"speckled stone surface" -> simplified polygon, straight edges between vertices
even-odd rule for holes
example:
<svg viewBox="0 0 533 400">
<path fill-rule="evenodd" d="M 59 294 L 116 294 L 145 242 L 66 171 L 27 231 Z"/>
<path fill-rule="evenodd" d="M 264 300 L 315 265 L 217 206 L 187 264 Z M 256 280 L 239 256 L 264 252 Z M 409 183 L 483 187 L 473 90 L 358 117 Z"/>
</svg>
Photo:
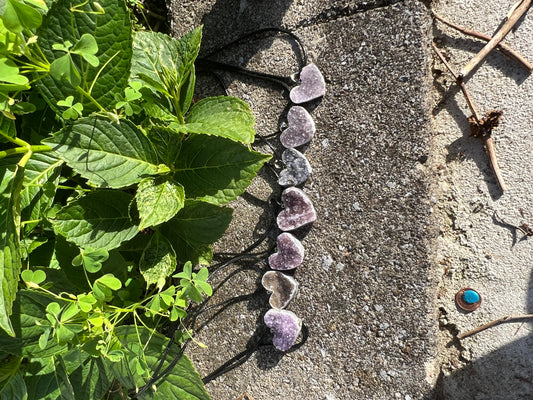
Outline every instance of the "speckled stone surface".
<svg viewBox="0 0 533 400">
<path fill-rule="evenodd" d="M 293 187 L 289 187 L 282 192 L 281 198 L 284 208 L 278 215 L 276 220 L 279 228 L 284 231 L 291 231 L 314 222 L 317 218 L 317 213 L 311 201 L 303 190 Z"/>
<path fill-rule="evenodd" d="M 268 291 L 272 293 L 269 299 L 269 303 L 273 308 L 282 309 L 286 307 L 294 297 L 297 292 L 299 284 L 294 278 L 278 271 L 267 271 L 262 278 L 262 286 Z"/>
<path fill-rule="evenodd" d="M 326 86 L 324 78 L 317 66 L 314 64 L 310 64 L 302 68 L 299 79 L 301 83 L 290 91 L 290 98 L 293 103 L 298 104 L 305 103 L 319 98 L 325 95 L 326 91 Z"/>
<path fill-rule="evenodd" d="M 298 147 L 310 142 L 316 131 L 315 123 L 312 117 L 304 107 L 298 106 L 292 106 L 289 110 L 287 116 L 288 127 L 280 134 L 280 141 L 284 147 L 289 148 Z"/>
<path fill-rule="evenodd" d="M 430 43 L 433 30 L 429 11 L 421 1 L 341 0 L 204 0 L 173 1 L 174 28 L 177 35 L 204 23 L 203 53 L 254 29 L 280 25 L 295 32 L 305 43 L 309 60 L 318 66 L 326 81 L 327 93 L 312 113 L 317 131 L 305 153 L 314 171 L 303 187 L 319 215 L 303 241 L 306 253 L 304 264 L 296 269 L 294 276 L 301 286 L 289 307 L 303 322 L 309 333 L 305 343 L 284 354 L 269 346 L 260 346 L 243 362 L 213 379 L 208 379 L 206 387 L 214 400 L 235 400 L 246 391 L 256 400 L 419 400 L 432 394 L 431 374 L 439 353 L 434 342 L 439 330 L 433 298 L 437 296 L 430 267 L 434 233 L 431 222 L 433 204 L 428 186 L 437 173 L 424 161 L 433 156 L 426 144 L 434 135 L 428 105 L 428 90 L 432 90 Z M 208 346 L 204 349 L 189 345 L 187 352 L 203 379 L 259 341 L 265 330 L 263 318 L 269 308 L 269 295 L 260 284 L 267 267 L 268 251 L 260 262 L 241 260 L 212 278 L 216 289 L 211 305 L 228 301 L 232 304 L 203 313 L 196 338 Z M 242 198 L 231 204 L 235 217 L 226 234 L 214 249 L 216 261 L 219 252 L 240 252 L 259 238 L 276 218 L 277 210 L 269 205 L 281 197 L 277 178 L 265 169 Z M 277 131 L 288 101 L 289 92 L 224 73 L 230 94 L 247 100 L 255 116 L 257 132 L 263 136 Z M 237 46 L 223 59 L 251 69 L 289 76 L 299 71 L 289 43 L 271 39 L 254 41 L 255 46 Z M 276 246 L 274 236 L 260 250 Z M 284 147 L 272 140 L 280 156 Z M 261 151 L 273 152 L 265 146 Z"/>
<path fill-rule="evenodd" d="M 285 150 L 282 155 L 282 161 L 286 167 L 280 172 L 280 176 L 278 180 L 279 185 L 284 186 L 295 186 L 304 183 L 312 173 L 312 168 L 309 162 L 305 156 L 297 150 L 291 148 Z"/>
<path fill-rule="evenodd" d="M 276 348 L 281 351 L 287 351 L 293 346 L 301 330 L 302 322 L 293 312 L 286 310 L 271 309 L 265 313 L 264 320 L 266 326 L 270 328 L 273 334 L 273 343 Z"/>
<path fill-rule="evenodd" d="M 268 261 L 270 268 L 277 270 L 290 270 L 299 266 L 303 261 L 305 252 L 304 247 L 300 241 L 290 233 L 285 232 L 277 236 L 277 251 L 268 257 Z"/>
</svg>

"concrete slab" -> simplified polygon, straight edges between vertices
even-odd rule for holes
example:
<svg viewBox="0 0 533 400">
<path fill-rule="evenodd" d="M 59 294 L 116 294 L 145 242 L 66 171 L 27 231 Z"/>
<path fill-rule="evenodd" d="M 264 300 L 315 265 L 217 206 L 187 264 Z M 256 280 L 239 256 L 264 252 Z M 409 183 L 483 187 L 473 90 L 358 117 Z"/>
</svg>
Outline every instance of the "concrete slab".
<svg viewBox="0 0 533 400">
<path fill-rule="evenodd" d="M 498 222 L 494 212 L 514 225 L 533 222 L 532 193 L 532 174 L 528 167 L 533 160 L 533 143 L 531 139 L 533 80 L 514 62 L 494 51 L 466 83 L 481 113 L 494 109 L 504 111 L 500 126 L 493 134 L 501 169 L 509 190 L 501 195 L 480 140 L 470 137 L 466 117 L 471 115 L 461 94 L 449 88 L 451 81 L 447 72 L 437 78 L 433 113 L 435 136 L 432 141 L 431 164 L 439 183 L 435 196 L 437 222 L 441 229 L 437 254 L 441 278 L 439 296 L 440 322 L 443 334 L 441 344 L 442 371 L 436 396 L 441 399 L 533 399 L 533 337 L 530 323 L 504 324 L 459 342 L 452 340 L 453 334 L 466 331 L 500 317 L 533 312 L 533 256 L 531 240 L 521 240 L 521 233 Z M 499 0 L 489 2 L 450 0 L 440 2 L 434 6 L 435 11 L 454 23 L 491 35 L 495 32 L 514 2 Z M 439 23 L 435 32 L 436 41 L 446 52 L 451 64 L 458 70 L 484 45 Z M 533 60 L 533 21 L 530 11 L 515 30 L 504 41 L 529 60 Z M 473 287 L 481 293 L 484 301 L 479 309 L 471 313 L 462 313 L 454 306 L 454 294 L 463 286 Z M 440 62 L 435 62 L 434 69 L 446 70 Z"/>
<path fill-rule="evenodd" d="M 315 173 L 304 187 L 320 217 L 303 239 L 307 259 L 294 275 L 300 283 L 300 292 L 288 308 L 302 318 L 308 332 L 307 340 L 294 351 L 283 355 L 269 346 L 256 346 L 264 342 L 262 316 L 268 310 L 268 297 L 259 284 L 267 253 L 250 260 L 241 260 L 214 277 L 219 288 L 211 303 L 235 300 L 221 310 L 214 309 L 199 320 L 199 339 L 208 346 L 206 350 L 191 346 L 188 351 L 203 376 L 208 377 L 207 388 L 216 400 L 232 400 L 245 391 L 257 400 L 290 399 L 419 399 L 430 392 L 436 354 L 436 319 L 431 268 L 432 242 L 435 235 L 430 225 L 432 206 L 429 191 L 428 142 L 431 132 L 427 101 L 432 83 L 429 70 L 431 25 L 428 9 L 419 1 L 340 2 L 331 0 L 293 1 L 212 0 L 172 2 L 173 30 L 177 36 L 204 22 L 206 48 L 212 48 L 251 30 L 276 25 L 294 30 L 304 41 L 311 61 L 315 62 L 325 75 L 328 93 L 313 113 L 318 132 L 306 152 Z M 217 252 L 240 252 L 264 232 L 275 215 L 268 199 L 278 199 L 280 190 L 268 168 L 252 185 L 248 194 L 234 204 L 236 218 L 224 239 L 216 247 Z M 258 133 L 265 135 L 277 130 L 288 94 L 246 79 L 232 80 L 226 76 L 232 94 L 248 100 L 258 120 Z M 242 46 L 229 57 L 250 68 L 287 75 L 298 71 L 289 48 L 276 40 L 268 40 L 251 54 L 252 47 Z M 215 379 L 211 374 L 230 360 L 236 363 Z M 274 242 L 271 237 L 260 249 L 265 249 Z"/>
</svg>

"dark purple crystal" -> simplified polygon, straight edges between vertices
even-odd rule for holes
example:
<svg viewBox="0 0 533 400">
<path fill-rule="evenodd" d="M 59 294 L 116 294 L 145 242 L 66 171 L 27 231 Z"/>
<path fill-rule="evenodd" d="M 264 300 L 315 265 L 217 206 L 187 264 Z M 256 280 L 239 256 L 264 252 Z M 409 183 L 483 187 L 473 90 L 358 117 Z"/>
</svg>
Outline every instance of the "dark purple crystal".
<svg viewBox="0 0 533 400">
<path fill-rule="evenodd" d="M 301 330 L 302 321 L 292 312 L 285 310 L 271 309 L 264 315 L 264 322 L 271 330 L 273 334 L 273 343 L 276 348 L 281 351 L 287 351 L 293 346 Z"/>
<path fill-rule="evenodd" d="M 316 221 L 317 215 L 312 203 L 305 193 L 300 189 L 293 187 L 289 187 L 283 191 L 281 198 L 285 208 L 277 215 L 277 226 L 283 231 L 290 231 L 313 222 Z"/>
<path fill-rule="evenodd" d="M 291 234 L 285 232 L 277 236 L 277 252 L 271 255 L 268 260 L 270 267 L 275 270 L 288 270 L 296 268 L 303 262 L 304 254 L 304 248 L 300 241 Z"/>
</svg>

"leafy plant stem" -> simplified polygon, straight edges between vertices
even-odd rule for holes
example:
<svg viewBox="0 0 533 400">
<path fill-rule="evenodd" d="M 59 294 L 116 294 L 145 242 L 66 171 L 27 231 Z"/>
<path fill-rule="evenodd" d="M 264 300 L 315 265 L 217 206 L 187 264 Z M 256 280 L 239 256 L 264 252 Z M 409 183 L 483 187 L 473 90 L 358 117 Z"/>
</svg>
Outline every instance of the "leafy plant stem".
<svg viewBox="0 0 533 400">
<path fill-rule="evenodd" d="M 106 110 L 91 96 L 90 92 L 86 92 L 84 89 L 79 86 L 77 86 L 76 89 L 83 95 L 92 103 L 102 112 L 106 113 Z"/>
<path fill-rule="evenodd" d="M 41 152 L 45 152 L 50 151 L 53 149 L 51 147 L 44 145 L 36 145 L 32 146 L 28 145 L 28 146 L 19 147 L 10 149 L 4 151 L 0 151 L 0 159 L 16 154 L 23 154 L 28 152 L 29 151 L 32 153 Z"/>
<path fill-rule="evenodd" d="M 92 93 L 93 88 L 101 73 L 105 68 L 120 52 L 117 52 L 105 62 L 96 75 L 90 87 L 88 92 L 89 94 Z"/>
</svg>

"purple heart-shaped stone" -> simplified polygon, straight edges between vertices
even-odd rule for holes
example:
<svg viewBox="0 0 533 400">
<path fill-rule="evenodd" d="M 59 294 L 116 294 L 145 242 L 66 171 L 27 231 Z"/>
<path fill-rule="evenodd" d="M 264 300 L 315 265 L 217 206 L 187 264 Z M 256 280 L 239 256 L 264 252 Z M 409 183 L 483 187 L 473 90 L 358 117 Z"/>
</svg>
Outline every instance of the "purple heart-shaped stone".
<svg viewBox="0 0 533 400">
<path fill-rule="evenodd" d="M 285 310 L 271 309 L 264 315 L 264 322 L 271 330 L 273 334 L 273 343 L 276 348 L 281 351 L 287 351 L 293 346 L 301 330 L 302 322 L 293 312 Z"/>
<path fill-rule="evenodd" d="M 280 186 L 293 186 L 298 185 L 306 181 L 311 174 L 312 170 L 310 163 L 304 155 L 295 149 L 289 148 L 284 151 L 282 155 L 282 160 L 286 168 L 280 172 L 280 176 L 278 182 Z"/>
<path fill-rule="evenodd" d="M 305 66 L 300 73 L 300 85 L 293 88 L 290 92 L 290 98 L 293 103 L 298 104 L 304 103 L 318 98 L 324 96 L 326 91 L 324 78 L 317 66 L 314 64 L 310 64 Z"/>
<path fill-rule="evenodd" d="M 270 268 L 277 270 L 288 270 L 296 268 L 303 262 L 304 254 L 304 248 L 300 241 L 291 234 L 285 232 L 277 236 L 277 252 L 271 255 L 268 260 Z"/>
<path fill-rule="evenodd" d="M 299 284 L 294 278 L 277 271 L 268 271 L 263 275 L 262 282 L 262 286 L 268 291 L 272 293 L 269 300 L 269 304 L 273 307 L 278 309 L 282 309 L 286 307 L 296 294 L 298 289 Z"/>
<path fill-rule="evenodd" d="M 300 189 L 293 187 L 289 187 L 282 192 L 281 199 L 285 208 L 277 215 L 277 226 L 283 231 L 290 231 L 313 222 L 316 221 L 317 215 L 312 203 L 305 193 Z"/>
<path fill-rule="evenodd" d="M 309 142 L 315 134 L 316 130 L 314 122 L 311 116 L 306 109 L 300 106 L 294 106 L 289 109 L 287 116 L 288 128 L 282 131 L 280 137 L 280 141 L 284 147 L 289 148 L 297 147 Z"/>
</svg>

